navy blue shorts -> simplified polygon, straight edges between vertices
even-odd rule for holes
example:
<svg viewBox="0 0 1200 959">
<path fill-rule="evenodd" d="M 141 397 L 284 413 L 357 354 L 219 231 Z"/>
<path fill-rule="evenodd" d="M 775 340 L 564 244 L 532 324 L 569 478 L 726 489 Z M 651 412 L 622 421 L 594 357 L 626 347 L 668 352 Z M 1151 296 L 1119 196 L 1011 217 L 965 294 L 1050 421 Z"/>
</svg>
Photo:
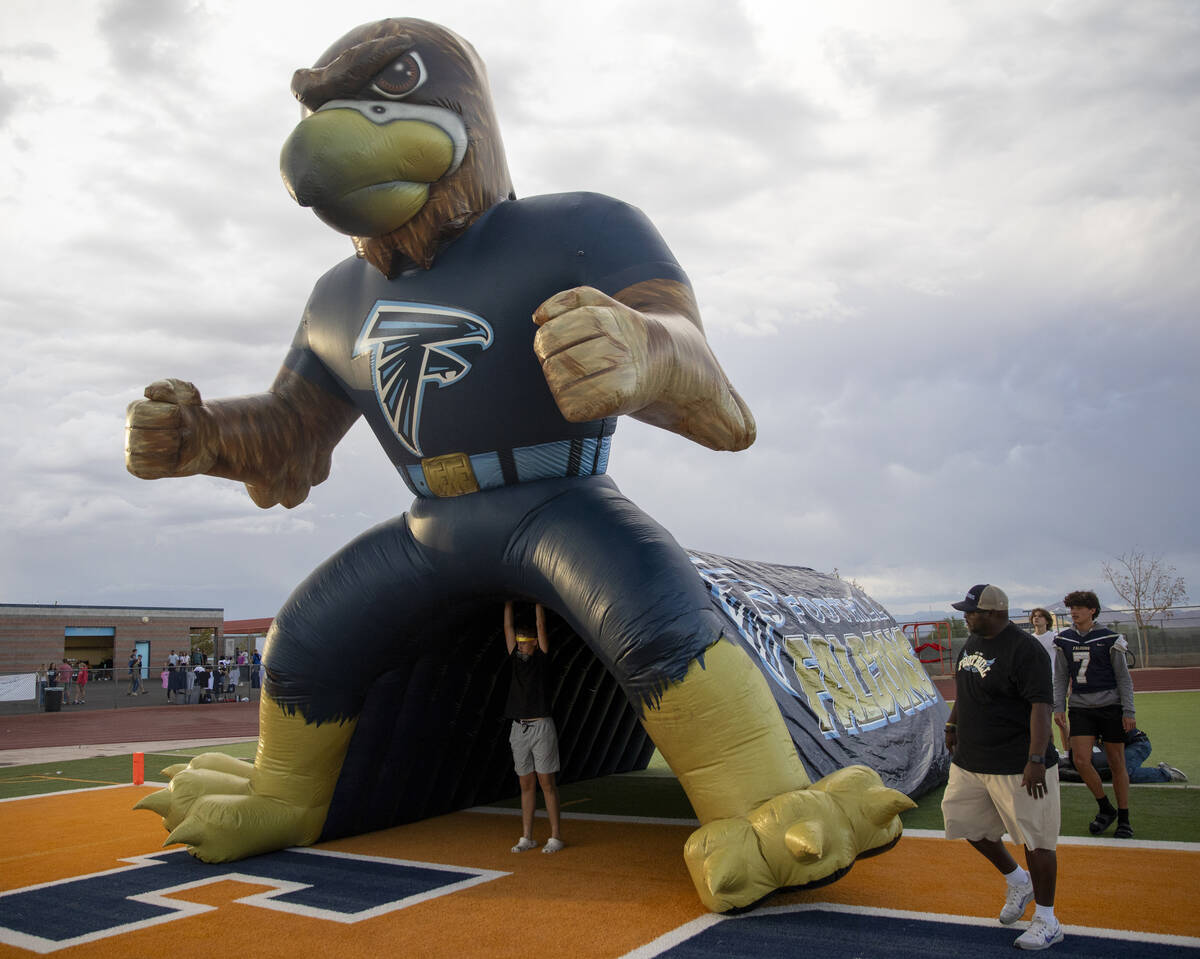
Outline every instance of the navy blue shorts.
<svg viewBox="0 0 1200 959">
<path fill-rule="evenodd" d="M 405 643 L 419 643 L 443 614 L 464 604 L 517 598 L 538 602 L 560 614 L 595 653 L 635 705 L 654 704 L 668 684 L 682 679 L 690 663 L 721 636 L 723 621 L 689 557 L 667 530 L 626 499 L 606 475 L 535 481 L 451 498 L 415 500 L 409 513 L 369 529 L 321 565 L 295 591 L 274 620 L 263 656 L 268 668 L 264 689 L 273 699 L 317 722 L 356 716 L 372 682 L 406 654 Z"/>
</svg>

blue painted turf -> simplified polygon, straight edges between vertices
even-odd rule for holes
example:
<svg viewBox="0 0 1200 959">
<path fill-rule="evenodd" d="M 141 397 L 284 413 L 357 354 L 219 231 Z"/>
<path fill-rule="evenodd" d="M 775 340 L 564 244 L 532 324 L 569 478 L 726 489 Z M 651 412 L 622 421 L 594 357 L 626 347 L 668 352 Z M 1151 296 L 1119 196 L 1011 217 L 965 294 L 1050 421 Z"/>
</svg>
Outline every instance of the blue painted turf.
<svg viewBox="0 0 1200 959">
<path fill-rule="evenodd" d="M 0 930 L 60 943 L 185 914 L 185 904 L 148 897 L 168 889 L 230 877 L 271 884 L 284 883 L 301 887 L 272 897 L 276 902 L 298 911 L 307 908 L 349 916 L 409 898 L 430 893 L 479 876 L 478 871 L 423 868 L 418 864 L 368 860 L 360 857 L 330 857 L 286 850 L 227 864 L 208 864 L 175 850 L 138 858 L 138 865 L 0 895 Z M 61 903 L 70 902 L 73 908 L 63 911 Z"/>
<path fill-rule="evenodd" d="M 999 955 L 1018 955 L 1012 944 L 1026 926 L 1025 922 L 1010 927 L 896 917 L 814 909 L 749 915 L 716 923 L 684 941 L 656 954 L 663 959 L 762 959 L 766 957 L 805 957 L 809 959 L 992 959 Z M 1048 956 L 1087 959 L 1173 959 L 1179 957 L 1198 959 L 1199 949 L 1159 942 L 1078 935 L 1068 932 L 1063 941 L 1046 950 Z"/>
</svg>

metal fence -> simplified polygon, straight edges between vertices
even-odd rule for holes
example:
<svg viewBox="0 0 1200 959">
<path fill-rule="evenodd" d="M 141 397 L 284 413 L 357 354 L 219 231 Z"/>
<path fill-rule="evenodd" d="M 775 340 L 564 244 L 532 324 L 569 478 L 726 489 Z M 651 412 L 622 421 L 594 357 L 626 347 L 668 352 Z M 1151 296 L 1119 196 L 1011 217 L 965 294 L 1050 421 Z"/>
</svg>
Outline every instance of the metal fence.
<svg viewBox="0 0 1200 959">
<path fill-rule="evenodd" d="M 1148 619 L 1141 636 L 1132 610 L 1111 609 L 1102 611 L 1097 623 L 1125 635 L 1132 655 L 1134 668 L 1200 666 L 1200 606 L 1177 607 Z M 938 676 L 949 675 L 965 640 L 965 626 L 960 625 L 961 635 L 946 641 L 950 620 L 901 624 L 930 675 Z M 1070 626 L 1070 615 L 1055 610 L 1057 621 L 1055 628 L 1060 630 Z M 1028 617 L 1013 611 L 1013 621 L 1023 628 L 1029 629 Z"/>
<path fill-rule="evenodd" d="M 1098 619 L 1101 624 L 1125 635 L 1135 658 L 1135 666 L 1148 666 L 1159 667 L 1200 665 L 1200 606 L 1186 606 L 1173 609 L 1148 620 L 1140 638 L 1136 620 L 1131 610 L 1104 611 Z"/>
</svg>

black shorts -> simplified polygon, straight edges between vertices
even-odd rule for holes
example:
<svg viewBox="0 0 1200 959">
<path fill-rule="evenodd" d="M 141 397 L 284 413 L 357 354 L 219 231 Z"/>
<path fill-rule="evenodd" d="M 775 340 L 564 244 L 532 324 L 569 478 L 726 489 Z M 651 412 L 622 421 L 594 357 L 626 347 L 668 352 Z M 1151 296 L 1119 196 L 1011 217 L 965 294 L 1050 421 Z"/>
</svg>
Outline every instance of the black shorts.
<svg viewBox="0 0 1200 959">
<path fill-rule="evenodd" d="M 1114 704 L 1109 706 L 1070 708 L 1068 714 L 1070 737 L 1082 736 L 1095 737 L 1111 743 L 1123 743 L 1125 735 L 1123 725 L 1123 710 L 1121 704 Z"/>
<path fill-rule="evenodd" d="M 691 663 L 720 638 L 726 625 L 693 562 L 668 531 L 626 499 L 605 474 L 522 483 L 456 497 L 416 499 L 408 513 L 366 531 L 315 570 L 276 614 L 268 639 L 270 665 L 262 686 L 275 702 L 295 704 L 311 723 L 357 715 L 379 671 L 359 667 L 363 663 L 403 663 L 401 642 L 417 649 L 421 636 L 453 610 L 464 612 L 500 597 L 519 597 L 551 607 L 589 645 L 636 707 L 655 704 L 668 685 L 684 678 Z"/>
</svg>

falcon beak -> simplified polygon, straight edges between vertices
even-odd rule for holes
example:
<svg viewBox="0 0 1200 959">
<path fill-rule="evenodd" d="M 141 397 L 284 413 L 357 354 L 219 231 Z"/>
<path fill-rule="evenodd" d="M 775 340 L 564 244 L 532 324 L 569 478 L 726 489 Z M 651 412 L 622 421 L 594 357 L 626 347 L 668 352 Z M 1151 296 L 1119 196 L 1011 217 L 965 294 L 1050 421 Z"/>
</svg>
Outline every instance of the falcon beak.
<svg viewBox="0 0 1200 959">
<path fill-rule="evenodd" d="M 339 232 L 358 237 L 382 236 L 398 228 L 418 213 L 427 201 L 431 184 L 457 170 L 466 152 L 467 136 L 461 118 L 451 111 L 425 105 L 374 101 L 334 100 L 300 122 L 281 150 L 281 175 L 295 201 L 314 210 L 318 217 Z"/>
</svg>

